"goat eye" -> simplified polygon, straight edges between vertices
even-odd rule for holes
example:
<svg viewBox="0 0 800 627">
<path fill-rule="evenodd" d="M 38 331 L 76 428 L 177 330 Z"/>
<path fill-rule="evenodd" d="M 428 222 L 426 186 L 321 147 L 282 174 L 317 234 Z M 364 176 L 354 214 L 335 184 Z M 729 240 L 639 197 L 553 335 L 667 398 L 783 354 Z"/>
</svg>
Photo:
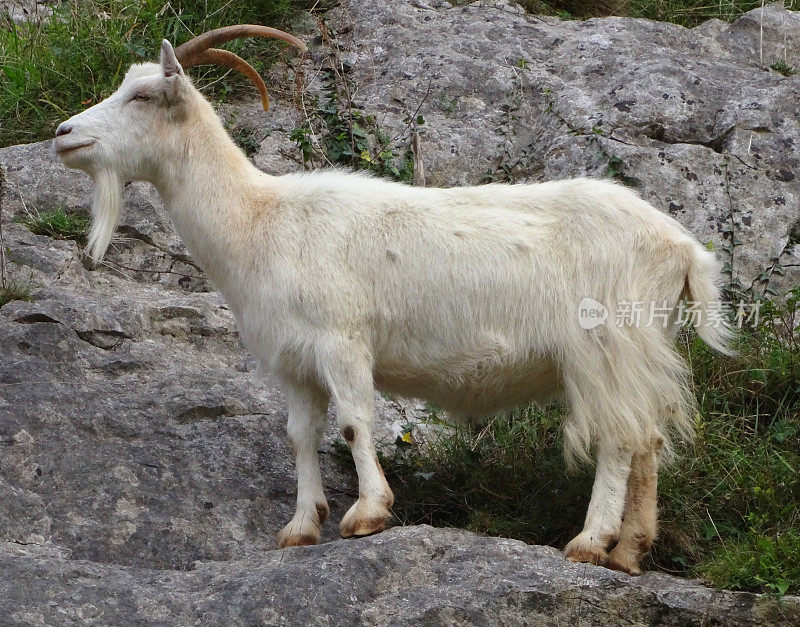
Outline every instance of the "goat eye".
<svg viewBox="0 0 800 627">
<path fill-rule="evenodd" d="M 136 93 L 131 99 L 131 100 L 136 101 L 148 101 L 150 97 L 145 94 L 141 93 Z"/>
</svg>

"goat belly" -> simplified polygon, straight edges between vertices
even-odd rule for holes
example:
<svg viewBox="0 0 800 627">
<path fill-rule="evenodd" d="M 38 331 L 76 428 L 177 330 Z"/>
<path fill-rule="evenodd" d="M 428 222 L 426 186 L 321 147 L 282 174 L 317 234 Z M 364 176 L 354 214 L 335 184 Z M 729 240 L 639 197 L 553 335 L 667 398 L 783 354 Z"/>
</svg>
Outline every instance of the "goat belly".
<svg viewBox="0 0 800 627">
<path fill-rule="evenodd" d="M 516 361 L 508 359 L 507 355 L 499 354 L 494 347 L 483 347 L 483 350 L 455 353 L 436 362 L 421 365 L 418 359 L 406 360 L 401 363 L 378 362 L 374 375 L 375 385 L 381 391 L 429 400 L 451 413 L 452 417 L 481 416 L 512 408 L 533 401 L 545 401 L 560 394 L 562 388 L 560 372 L 555 360 L 545 355 L 538 355 L 528 360 Z"/>
</svg>

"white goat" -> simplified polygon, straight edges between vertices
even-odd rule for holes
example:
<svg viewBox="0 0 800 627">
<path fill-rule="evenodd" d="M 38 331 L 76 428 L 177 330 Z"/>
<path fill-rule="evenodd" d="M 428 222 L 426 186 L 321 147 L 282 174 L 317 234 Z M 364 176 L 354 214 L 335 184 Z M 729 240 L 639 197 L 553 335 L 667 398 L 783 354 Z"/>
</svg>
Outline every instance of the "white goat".
<svg viewBox="0 0 800 627">
<path fill-rule="evenodd" d="M 96 185 L 89 249 L 95 261 L 102 259 L 118 220 L 123 180 L 144 180 L 154 184 L 186 245 L 224 295 L 236 317 L 245 345 L 282 383 L 288 406 L 288 434 L 296 456 L 298 487 L 296 515 L 278 535 L 279 547 L 317 543 L 328 512 L 317 456 L 330 398 L 335 400 L 339 429 L 351 448 L 359 480 L 359 497 L 340 522 L 341 536 L 364 536 L 384 529 L 394 499 L 376 457 L 373 439 L 374 389 L 430 399 L 455 415 L 486 414 L 564 393 L 572 409 L 564 427 L 567 454 L 584 458 L 596 454 L 596 477 L 583 531 L 566 546 L 566 557 L 635 573 L 656 534 L 656 483 L 658 460 L 668 432 L 690 435 L 688 370 L 673 348 L 679 308 L 684 300 L 694 300 L 705 315 L 719 299 L 717 261 L 685 229 L 625 188 L 598 180 L 580 179 L 531 185 L 495 185 L 450 189 L 423 189 L 336 170 L 274 177 L 255 169 L 226 133 L 212 107 L 185 76 L 181 65 L 220 61 L 254 75 L 233 54 L 206 50 L 210 44 L 254 33 L 251 27 L 230 27 L 175 50 L 164 40 L 159 64 L 134 64 L 113 96 L 59 125 L 54 148 L 67 166 L 88 171 Z M 645 303 L 639 324 L 617 326 L 612 320 L 589 329 L 579 322 L 579 303 L 590 297 L 614 311 L 618 303 Z M 698 334 L 714 348 L 727 353 L 728 328 L 695 322 Z M 668 312 L 668 325 L 647 319 L 658 306 Z M 303 44 L 282 32 L 280 36 L 303 48 Z"/>
</svg>

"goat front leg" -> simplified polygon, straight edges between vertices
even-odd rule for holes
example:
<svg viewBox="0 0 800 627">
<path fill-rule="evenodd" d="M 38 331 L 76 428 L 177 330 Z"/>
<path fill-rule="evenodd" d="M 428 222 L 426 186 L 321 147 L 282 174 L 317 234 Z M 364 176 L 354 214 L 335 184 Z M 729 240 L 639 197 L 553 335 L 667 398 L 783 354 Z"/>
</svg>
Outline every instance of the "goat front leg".
<svg viewBox="0 0 800 627">
<path fill-rule="evenodd" d="M 317 544 L 320 537 L 320 528 L 328 517 L 329 509 L 323 490 L 318 455 L 318 450 L 326 424 L 329 395 L 313 384 L 306 385 L 284 381 L 283 387 L 287 402 L 289 416 L 287 428 L 288 437 L 295 454 L 297 474 L 297 501 L 295 514 L 291 521 L 280 531 L 277 537 L 278 547 L 283 548 L 293 546 Z"/>
<path fill-rule="evenodd" d="M 628 477 L 630 472 L 632 455 L 623 448 L 604 441 L 598 449 L 595 480 L 583 530 L 565 547 L 565 556 L 572 561 L 604 565 L 608 557 L 606 549 L 618 539 L 621 529 Z"/>
<path fill-rule="evenodd" d="M 609 555 L 606 566 L 633 575 L 642 574 L 639 566 L 640 560 L 650 549 L 657 533 L 657 477 L 660 452 L 663 445 L 663 439 L 659 437 L 653 439 L 649 448 L 645 453 L 633 454 L 630 475 L 628 479 L 626 500 L 622 527 L 618 542 Z"/>
<path fill-rule="evenodd" d="M 346 512 L 340 523 L 340 532 L 342 537 L 364 536 L 383 531 L 391 515 L 390 509 L 394 501 L 394 497 L 382 470 L 376 455 L 373 436 L 373 426 L 375 410 L 373 393 L 374 387 L 370 363 L 363 350 L 354 349 L 345 351 L 326 368 L 329 386 L 336 405 L 338 426 L 343 437 L 350 447 L 358 477 L 359 489 L 358 501 Z"/>
</svg>

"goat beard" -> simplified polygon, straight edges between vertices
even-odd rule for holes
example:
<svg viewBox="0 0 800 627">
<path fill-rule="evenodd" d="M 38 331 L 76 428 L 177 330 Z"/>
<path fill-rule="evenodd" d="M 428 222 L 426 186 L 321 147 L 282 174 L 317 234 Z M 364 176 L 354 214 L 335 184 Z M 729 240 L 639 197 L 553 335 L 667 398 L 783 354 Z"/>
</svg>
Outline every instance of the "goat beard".
<svg viewBox="0 0 800 627">
<path fill-rule="evenodd" d="M 94 185 L 94 192 L 92 202 L 92 224 L 87 246 L 87 251 L 95 264 L 99 264 L 103 258 L 119 221 L 122 205 L 122 195 L 123 181 L 117 173 L 111 170 L 100 170 L 92 174 Z"/>
</svg>

